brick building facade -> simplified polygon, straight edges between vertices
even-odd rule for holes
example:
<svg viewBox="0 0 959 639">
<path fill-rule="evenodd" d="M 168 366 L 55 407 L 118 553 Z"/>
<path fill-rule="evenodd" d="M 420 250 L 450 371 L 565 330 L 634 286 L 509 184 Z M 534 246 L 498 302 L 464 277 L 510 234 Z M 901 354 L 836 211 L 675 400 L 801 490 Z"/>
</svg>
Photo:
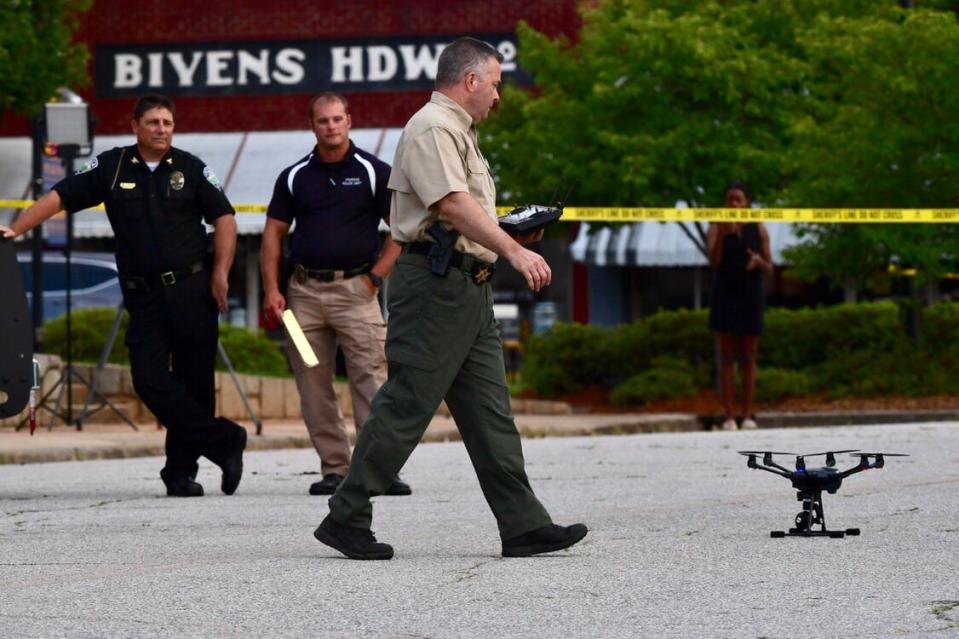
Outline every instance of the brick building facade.
<svg viewBox="0 0 959 639">
<path fill-rule="evenodd" d="M 400 127 L 429 95 L 424 76 L 416 86 L 389 86 L 390 82 L 332 82 L 330 77 L 315 77 L 308 91 L 289 84 L 252 86 L 273 74 L 283 79 L 284 70 L 275 66 L 277 48 L 288 42 L 293 50 L 306 45 L 322 52 L 327 44 L 342 48 L 348 62 L 357 62 L 350 49 L 372 42 L 385 47 L 378 52 L 402 58 L 399 53 L 426 54 L 422 49 L 463 34 L 513 35 L 520 19 L 546 34 L 575 34 L 580 22 L 575 0 L 487 0 L 483 2 L 456 0 L 406 0 L 391 2 L 360 0 L 349 2 L 279 0 L 272 2 L 249 0 L 147 0 L 135 3 L 118 0 L 95 0 L 92 9 L 82 17 L 77 39 L 86 43 L 91 53 L 90 84 L 77 90 L 92 106 L 97 135 L 127 134 L 133 96 L 111 97 L 111 93 L 139 94 L 154 91 L 174 95 L 179 107 L 178 132 L 258 131 L 301 129 L 305 127 L 304 102 L 316 90 L 334 90 L 346 94 L 354 108 L 354 128 Z M 110 92 L 111 56 L 121 55 L 126 46 L 139 55 L 137 72 L 145 81 L 135 86 Z M 199 95 L 201 81 L 192 87 L 174 86 L 178 74 L 195 80 L 211 73 L 218 82 L 213 94 Z M 311 57 L 292 53 L 286 60 L 286 80 L 297 73 L 313 74 Z M 7 115 L 0 127 L 0 136 L 29 135 L 27 120 Z M 237 69 L 241 49 L 249 67 L 244 75 L 248 85 L 240 87 Z M 384 58 L 373 60 L 377 51 L 363 50 L 363 64 L 378 63 L 383 71 Z M 170 53 L 177 57 L 178 68 L 171 64 Z M 397 50 L 404 43 L 416 49 Z M 114 80 L 122 72 L 113 67 Z"/>
</svg>

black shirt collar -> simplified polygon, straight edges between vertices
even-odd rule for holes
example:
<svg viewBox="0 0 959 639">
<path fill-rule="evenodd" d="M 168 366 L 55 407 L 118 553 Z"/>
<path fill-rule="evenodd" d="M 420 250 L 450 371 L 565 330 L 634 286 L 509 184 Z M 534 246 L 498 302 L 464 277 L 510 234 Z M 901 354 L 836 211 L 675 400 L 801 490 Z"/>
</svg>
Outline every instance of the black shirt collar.
<svg viewBox="0 0 959 639">
<path fill-rule="evenodd" d="M 138 146 L 135 144 L 130 147 L 129 162 L 135 166 L 142 166 L 148 170 L 150 169 L 140 153 Z M 174 160 L 173 162 L 172 146 L 161 159 L 157 167 L 158 169 L 162 166 L 172 167 Z"/>
<path fill-rule="evenodd" d="M 352 161 L 356 150 L 353 141 L 349 139 L 349 147 L 343 159 L 337 162 L 328 163 L 323 161 L 319 155 L 318 146 L 314 145 L 313 156 L 313 162 L 314 162 L 323 167 L 331 169 L 338 169 L 344 166 L 348 163 Z"/>
</svg>

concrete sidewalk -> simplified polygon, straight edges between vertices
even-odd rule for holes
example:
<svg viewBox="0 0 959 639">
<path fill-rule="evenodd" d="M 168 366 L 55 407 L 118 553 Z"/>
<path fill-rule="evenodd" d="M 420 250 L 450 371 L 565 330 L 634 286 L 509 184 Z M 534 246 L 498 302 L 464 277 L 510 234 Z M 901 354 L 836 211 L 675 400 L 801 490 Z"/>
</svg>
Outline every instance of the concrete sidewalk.
<svg viewBox="0 0 959 639">
<path fill-rule="evenodd" d="M 124 423 L 109 424 L 87 423 L 81 432 L 61 425 L 49 430 L 42 425 L 32 437 L 26 430 L 0 429 L 0 464 L 14 464 L 82 460 L 123 458 L 162 455 L 165 432 L 152 424 L 140 424 L 137 432 Z M 701 431 L 707 429 L 697 416 L 690 414 L 660 414 L 632 413 L 610 414 L 574 414 L 557 415 L 519 414 L 515 416 L 517 428 L 524 437 L 543 437 Z M 762 413 L 756 417 L 762 427 L 789 427 L 941 421 L 959 421 L 959 411 L 872 411 L 868 412 Z M 248 450 L 307 448 L 312 446 L 302 420 L 270 420 L 263 423 L 262 435 L 257 436 L 252 422 L 243 422 L 250 432 Z M 432 422 L 422 440 L 431 442 L 460 440 L 460 436 L 451 418 L 438 414 Z"/>
<path fill-rule="evenodd" d="M 165 432 L 152 424 L 139 424 L 137 432 L 125 423 L 107 424 L 88 423 L 80 431 L 60 425 L 53 428 L 39 427 L 32 437 L 25 428 L 18 432 L 11 429 L 0 430 L 0 464 L 12 464 L 133 457 L 163 455 Z M 672 414 L 639 414 L 573 415 L 516 415 L 515 420 L 522 436 L 529 437 L 564 436 L 650 432 L 669 432 L 701 430 L 701 425 L 694 415 Z M 249 430 L 248 450 L 263 450 L 313 447 L 304 425 L 300 420 L 271 420 L 263 422 L 262 434 L 257 436 L 252 422 L 241 422 Z M 442 441 L 459 440 L 460 436 L 452 419 L 438 414 L 433 420 L 422 441 Z"/>
</svg>

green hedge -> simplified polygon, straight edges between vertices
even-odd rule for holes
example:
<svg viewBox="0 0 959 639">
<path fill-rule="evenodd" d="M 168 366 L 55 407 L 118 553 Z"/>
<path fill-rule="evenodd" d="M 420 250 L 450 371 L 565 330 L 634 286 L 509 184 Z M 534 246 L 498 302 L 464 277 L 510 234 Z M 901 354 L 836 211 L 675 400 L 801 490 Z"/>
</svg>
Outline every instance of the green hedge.
<svg viewBox="0 0 959 639">
<path fill-rule="evenodd" d="M 287 376 L 291 375 L 285 354 L 277 343 L 269 339 L 260 330 L 256 335 L 244 329 L 221 324 L 219 328 L 220 339 L 236 371 L 240 373 L 275 376 Z M 89 308 L 74 311 L 71 318 L 72 354 L 75 362 L 97 362 L 117 312 L 111 308 Z M 43 351 L 66 357 L 66 315 L 45 322 L 43 329 Z M 110 355 L 109 362 L 120 364 L 129 364 L 129 352 L 123 340 L 129 320 L 128 314 L 124 312 L 121 328 Z M 217 370 L 226 370 L 222 360 L 218 355 L 216 362 Z"/>
<path fill-rule="evenodd" d="M 904 331 L 897 305 L 889 301 L 795 310 L 773 308 L 766 313 L 766 328 L 760 342 L 756 397 L 761 401 L 775 401 L 789 396 L 817 393 L 833 397 L 948 394 L 957 392 L 954 381 L 959 375 L 959 303 L 945 302 L 921 310 L 921 340 L 918 348 Z M 676 392 L 687 392 L 685 381 L 654 363 L 665 356 L 683 361 L 695 388 L 713 388 L 715 369 L 715 344 L 707 322 L 708 311 L 662 311 L 640 321 L 609 328 L 558 323 L 551 331 L 528 341 L 528 356 L 521 372 L 524 385 L 548 397 L 590 386 L 616 388 L 618 401 L 650 401 L 669 376 L 677 385 Z"/>
<path fill-rule="evenodd" d="M 697 389 L 694 380 L 695 371 L 687 361 L 669 357 L 657 357 L 651 363 L 651 368 L 641 373 L 631 376 L 624 382 L 614 387 L 610 393 L 610 401 L 615 404 L 643 404 L 658 400 L 691 397 L 696 395 Z"/>
<path fill-rule="evenodd" d="M 116 315 L 116 308 L 87 308 L 72 311 L 71 316 L 71 333 L 72 341 L 71 348 L 74 361 L 97 363 Z M 43 352 L 57 354 L 66 359 L 66 315 L 62 315 L 54 319 L 46 321 L 43 325 Z M 120 364 L 129 364 L 129 353 L 123 339 L 129 322 L 129 314 L 124 311 L 120 329 L 109 358 L 109 362 Z"/>
</svg>

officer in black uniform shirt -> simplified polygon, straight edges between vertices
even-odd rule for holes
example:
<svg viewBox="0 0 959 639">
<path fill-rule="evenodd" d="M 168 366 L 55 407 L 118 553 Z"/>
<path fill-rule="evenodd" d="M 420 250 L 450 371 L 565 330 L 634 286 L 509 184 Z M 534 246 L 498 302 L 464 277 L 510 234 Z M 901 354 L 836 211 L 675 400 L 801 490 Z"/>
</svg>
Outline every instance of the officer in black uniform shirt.
<svg viewBox="0 0 959 639">
<path fill-rule="evenodd" d="M 116 240 L 116 257 L 125 305 L 130 315 L 127 337 L 134 389 L 167 430 L 166 464 L 161 473 L 169 496 L 201 496 L 204 488 L 195 481 L 198 457 L 205 456 L 223 469 L 222 492 L 232 495 L 242 476 L 242 454 L 247 440 L 244 427 L 215 415 L 214 365 L 218 338 L 218 311 L 226 311 L 227 278 L 235 251 L 236 227 L 234 212 L 213 172 L 197 157 L 171 146 L 175 112 L 174 103 L 164 96 L 148 95 L 137 100 L 131 125 L 138 143 L 104 152 L 59 183 L 8 227 L 0 227 L 0 233 L 12 239 L 64 209 L 71 213 L 104 203 Z M 207 259 L 207 239 L 203 220 L 214 226 L 212 266 Z"/>
</svg>

